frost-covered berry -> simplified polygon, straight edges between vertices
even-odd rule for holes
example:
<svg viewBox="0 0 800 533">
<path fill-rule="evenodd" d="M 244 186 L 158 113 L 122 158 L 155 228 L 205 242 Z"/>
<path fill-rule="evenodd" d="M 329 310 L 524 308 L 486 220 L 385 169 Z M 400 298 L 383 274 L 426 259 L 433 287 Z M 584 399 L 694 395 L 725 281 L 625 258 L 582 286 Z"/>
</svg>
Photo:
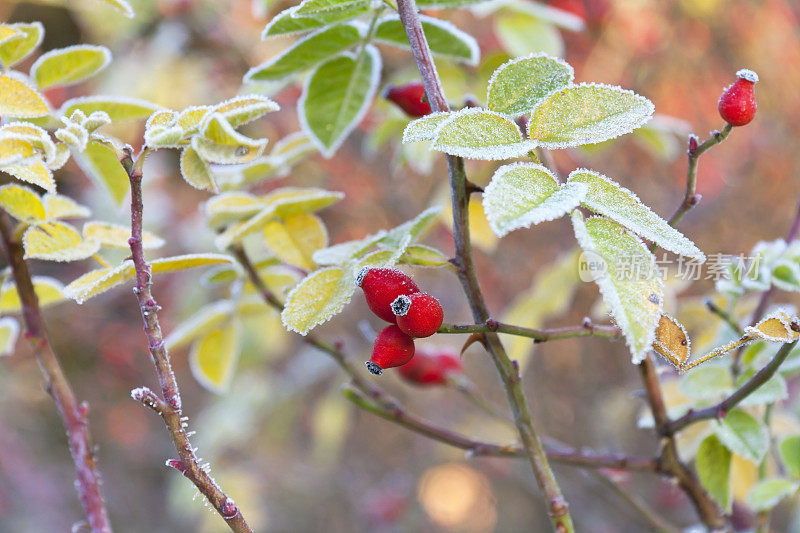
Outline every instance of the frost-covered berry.
<svg viewBox="0 0 800 533">
<path fill-rule="evenodd" d="M 381 375 L 384 369 L 401 366 L 407 363 L 413 358 L 415 351 L 415 347 L 413 339 L 406 335 L 395 325 L 390 325 L 379 332 L 374 342 L 372 356 L 366 363 L 367 368 L 372 374 Z"/>
<path fill-rule="evenodd" d="M 450 376 L 462 373 L 462 367 L 460 358 L 458 354 L 446 348 L 423 348 L 417 351 L 409 363 L 398 368 L 400 375 L 407 381 L 417 385 L 426 386 L 441 385 L 445 384 Z"/>
<path fill-rule="evenodd" d="M 429 103 L 426 98 L 425 90 L 423 84 L 419 82 L 413 82 L 399 86 L 388 86 L 384 93 L 384 97 L 399 107 L 410 116 L 415 117 L 421 117 L 431 113 L 431 108 Z"/>
<path fill-rule="evenodd" d="M 396 316 L 398 327 L 409 336 L 416 338 L 428 337 L 436 333 L 443 321 L 443 309 L 436 298 L 426 293 L 419 292 L 408 295 L 398 296 L 391 304 L 392 311 Z"/>
<path fill-rule="evenodd" d="M 719 113 L 724 120 L 732 126 L 742 126 L 747 124 L 752 121 L 756 112 L 757 108 L 754 92 L 754 86 L 758 79 L 757 74 L 751 70 L 743 69 L 737 72 L 737 81 L 733 84 L 725 89 L 720 98 L 718 104 Z"/>
<path fill-rule="evenodd" d="M 390 268 L 365 268 L 358 273 L 356 284 L 361 287 L 364 292 L 366 301 L 370 309 L 379 317 L 387 322 L 396 323 L 396 318 L 391 308 L 391 304 L 398 296 L 411 294 L 419 292 L 419 288 L 408 275 L 399 270 Z"/>
</svg>

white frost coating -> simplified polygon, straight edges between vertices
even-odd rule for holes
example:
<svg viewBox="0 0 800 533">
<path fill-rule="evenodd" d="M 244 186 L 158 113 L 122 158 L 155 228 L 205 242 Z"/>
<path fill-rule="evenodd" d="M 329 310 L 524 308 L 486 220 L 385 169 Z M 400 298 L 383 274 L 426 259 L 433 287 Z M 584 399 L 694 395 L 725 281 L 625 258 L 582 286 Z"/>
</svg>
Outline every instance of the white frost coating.
<svg viewBox="0 0 800 533">
<path fill-rule="evenodd" d="M 212 111 L 219 113 L 235 127 L 238 127 L 262 116 L 270 112 L 278 111 L 280 108 L 279 104 L 267 97 L 259 94 L 243 94 L 231 98 L 219 103 L 213 107 Z M 248 102 L 245 106 L 226 108 L 241 102 Z M 243 120 L 231 120 L 243 117 Z"/>
<path fill-rule="evenodd" d="M 11 317 L 0 318 L 0 330 L 4 329 L 8 331 L 7 338 L 5 344 L 0 346 L 0 356 L 9 355 L 12 353 L 18 337 L 20 328 L 17 320 Z"/>
<path fill-rule="evenodd" d="M 382 67 L 382 60 L 378 48 L 368 43 L 362 50 L 370 56 L 372 67 L 367 90 L 361 106 L 352 120 L 330 147 L 326 147 L 323 143 L 310 128 L 304 109 L 310 83 L 316 73 L 316 69 L 306 80 L 301 97 L 298 101 L 298 116 L 300 124 L 302 130 L 325 158 L 331 158 L 353 130 L 358 126 L 366 114 L 377 91 Z M 357 57 L 351 53 L 339 54 L 347 56 L 357 61 Z M 326 63 L 322 63 L 318 69 Z"/>
<path fill-rule="evenodd" d="M 286 9 L 275 15 L 265 27 L 261 34 L 261 39 L 265 40 L 270 37 L 289 35 L 300 33 L 311 30 L 324 24 L 320 23 L 316 26 L 304 27 L 299 27 L 291 31 L 282 32 L 277 34 L 270 35 L 270 31 L 278 24 L 284 21 L 287 17 L 292 19 L 313 22 L 317 22 L 316 20 L 308 17 L 295 17 L 294 13 L 301 7 L 298 5 Z"/>
<path fill-rule="evenodd" d="M 583 83 L 575 85 L 571 85 L 539 101 L 531 113 L 528 128 L 529 138 L 538 140 L 540 145 L 550 149 L 556 149 L 597 143 L 618 137 L 631 132 L 648 122 L 654 113 L 654 105 L 648 99 L 629 90 L 616 86 L 594 83 Z M 580 92 L 587 88 L 591 91 L 596 90 L 621 95 L 638 105 L 633 108 L 624 108 L 597 116 L 587 115 L 575 117 L 581 121 L 563 122 L 569 112 L 597 112 L 587 107 L 588 102 L 560 102 L 572 94 L 580 96 Z M 540 125 L 546 129 L 541 136 L 533 129 Z M 565 109 L 547 109 L 560 103 Z M 547 140 L 548 135 L 552 140 Z"/>
<path fill-rule="evenodd" d="M 568 184 L 560 188 L 556 177 L 547 169 L 541 165 L 533 163 L 515 163 L 498 168 L 490 183 L 485 189 L 483 195 L 483 207 L 492 231 L 499 237 L 503 237 L 511 231 L 561 217 L 568 212 L 579 205 L 588 188 L 580 184 Z"/>
<path fill-rule="evenodd" d="M 287 296 L 285 305 L 281 315 L 283 325 L 290 331 L 294 331 L 304 336 L 313 328 L 327 321 L 341 311 L 347 303 L 349 303 L 356 288 L 353 275 L 342 268 L 336 267 L 329 267 L 320 269 L 310 274 L 290 291 Z M 295 296 L 302 291 L 307 290 L 306 285 L 319 277 L 335 271 L 341 272 L 341 276 L 335 282 L 335 287 L 329 291 L 318 291 L 304 295 L 303 301 L 298 303 L 294 301 Z M 298 315 L 306 320 L 304 327 L 292 323 L 291 315 Z"/>
<path fill-rule="evenodd" d="M 758 82 L 759 80 L 757 73 L 752 70 L 748 69 L 742 69 L 736 72 L 737 77 L 741 78 L 747 81 L 754 83 Z"/>
<path fill-rule="evenodd" d="M 794 317 L 791 309 L 785 307 L 781 307 L 773 311 L 763 318 L 754 326 L 747 326 L 744 331 L 745 335 L 757 340 L 758 338 L 772 342 L 784 343 L 787 342 L 787 338 L 792 339 L 797 337 L 798 333 L 791 329 L 792 322 L 797 321 L 797 317 Z M 786 336 L 782 337 L 771 336 L 757 327 L 767 321 L 777 319 L 783 326 L 785 330 Z"/>
<path fill-rule="evenodd" d="M 95 104 L 110 103 L 115 104 L 136 106 L 149 109 L 153 113 L 166 110 L 166 108 L 143 99 L 134 98 L 122 96 L 101 96 L 84 96 L 72 98 L 64 102 L 57 113 L 60 115 L 66 115 L 66 113 L 71 107 L 83 104 Z"/>
<path fill-rule="evenodd" d="M 402 141 L 404 144 L 408 143 L 426 141 L 431 141 L 437 137 L 439 131 L 449 117 L 454 114 L 450 112 L 436 112 L 414 120 L 408 123 L 404 130 Z"/>
<path fill-rule="evenodd" d="M 521 63 L 540 58 L 544 58 L 552 61 L 567 69 L 569 78 L 567 84 L 571 84 L 574 79 L 574 69 L 570 64 L 563 60 L 543 52 L 538 53 L 533 53 L 527 56 L 523 57 L 514 58 L 501 65 L 494 71 L 487 84 L 487 105 L 491 110 L 492 91 L 498 79 L 508 68 Z M 539 97 L 536 102 L 545 98 L 554 92 L 565 86 L 560 86 Z M 532 108 L 523 112 L 531 112 Z M 518 92 L 524 92 L 524 89 Z"/>
<path fill-rule="evenodd" d="M 97 74 L 106 68 L 112 59 L 112 55 L 108 48 L 101 46 L 85 44 L 79 44 L 51 50 L 41 55 L 37 59 L 32 65 L 29 72 L 32 79 L 36 80 L 36 73 L 41 66 L 43 62 L 51 58 L 61 55 L 76 51 L 80 51 L 84 50 L 98 52 L 103 56 L 103 63 L 95 70 L 87 75 L 73 81 L 65 82 L 57 82 L 55 86 L 67 86 L 79 83 L 87 77 Z"/>
<path fill-rule="evenodd" d="M 450 118 L 446 119 L 438 129 L 432 148 L 449 154 L 472 159 L 491 160 L 500 160 L 523 156 L 538 146 L 535 141 L 523 140 L 522 133 L 515 122 L 502 114 L 480 108 L 467 108 L 452 114 Z"/>
<path fill-rule="evenodd" d="M 588 192 L 582 204 L 586 207 L 624 226 L 633 232 L 655 243 L 665 249 L 686 257 L 694 258 L 700 263 L 705 262 L 706 258 L 702 251 L 691 241 L 643 204 L 636 194 L 602 174 L 580 167 L 569 174 L 568 182 L 579 182 L 587 184 Z"/>
<path fill-rule="evenodd" d="M 26 36 L 22 38 L 25 39 L 30 35 L 30 30 L 35 29 L 37 40 L 30 46 L 29 53 L 39 47 L 42 42 L 44 34 L 44 27 L 40 22 L 36 21 L 31 23 L 15 23 L 7 25 L 22 32 Z M 7 68 L 12 66 L 26 57 L 20 58 L 5 66 Z"/>
<path fill-rule="evenodd" d="M 435 26 L 449 33 L 469 49 L 470 56 L 466 61 L 470 66 L 476 66 L 480 60 L 480 48 L 476 40 L 469 34 L 461 30 L 450 22 L 425 15 L 419 15 L 420 22 L 424 25 L 428 25 Z M 374 40 L 396 46 L 400 45 L 404 48 L 409 49 L 412 47 L 407 43 L 402 44 L 396 41 L 386 40 L 377 38 Z M 384 23 L 392 21 L 400 21 L 399 15 L 390 15 L 380 19 L 377 24 L 379 26 Z M 456 60 L 465 61 L 464 57 L 444 53 L 432 50 L 432 53 L 441 57 L 449 57 Z"/>
<path fill-rule="evenodd" d="M 631 299 L 631 294 L 622 295 L 613 279 L 613 275 L 601 275 L 595 279 L 605 303 L 610 309 L 614 319 L 624 335 L 632 357 L 632 364 L 638 364 L 643 361 L 655 338 L 655 332 L 662 311 L 664 282 L 656 269 L 651 270 L 656 274 L 652 278 L 638 281 L 632 281 L 628 287 L 637 299 Z M 586 222 L 595 219 L 608 220 L 601 217 L 591 217 L 585 222 L 581 213 L 575 209 L 572 214 L 573 229 L 578 243 L 583 250 L 597 254 L 608 265 L 609 261 L 601 252 L 587 229 Z M 607 243 L 605 244 L 618 244 L 619 250 L 626 246 L 631 249 L 631 243 L 636 242 L 630 251 L 638 250 L 654 264 L 655 259 L 641 240 L 620 225 L 621 236 L 630 238 L 629 242 Z M 637 336 L 632 319 L 640 320 L 645 319 L 641 326 L 646 334 L 642 337 Z M 642 308 L 641 303 L 648 302 L 653 305 Z M 635 294 L 643 290 L 651 294 Z M 649 312 L 649 317 L 644 313 Z M 641 287 L 635 285 L 640 283 Z"/>
</svg>

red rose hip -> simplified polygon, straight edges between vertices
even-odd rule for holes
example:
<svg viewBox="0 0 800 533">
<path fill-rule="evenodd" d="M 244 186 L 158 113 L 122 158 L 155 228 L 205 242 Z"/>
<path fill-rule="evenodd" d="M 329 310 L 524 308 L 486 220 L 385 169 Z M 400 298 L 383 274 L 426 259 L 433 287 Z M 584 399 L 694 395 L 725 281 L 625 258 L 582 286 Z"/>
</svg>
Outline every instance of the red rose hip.
<svg viewBox="0 0 800 533">
<path fill-rule="evenodd" d="M 379 317 L 387 322 L 396 323 L 396 317 L 392 311 L 391 304 L 398 296 L 411 294 L 419 292 L 419 288 L 408 275 L 399 270 L 391 268 L 364 268 L 357 274 L 356 283 L 364 292 L 366 301 L 370 309 Z"/>
<path fill-rule="evenodd" d="M 726 122 L 732 126 L 742 126 L 747 124 L 752 121 L 756 112 L 757 108 L 754 92 L 754 86 L 758 79 L 757 74 L 751 70 L 743 69 L 737 72 L 737 81 L 733 84 L 725 89 L 718 102 L 718 109 L 721 116 Z"/>
<path fill-rule="evenodd" d="M 412 294 L 399 296 L 391 303 L 391 308 L 397 319 L 397 325 L 403 332 L 412 337 L 419 338 L 428 337 L 436 333 L 443 321 L 443 310 L 437 299 L 426 293 L 418 292 Z"/>
<path fill-rule="evenodd" d="M 398 368 L 400 375 L 407 381 L 416 385 L 425 386 L 444 385 L 451 375 L 462 373 L 461 361 L 457 353 L 444 349 L 437 349 L 423 348 L 417 351 L 409 363 Z"/>
<path fill-rule="evenodd" d="M 395 104 L 412 117 L 421 117 L 431 113 L 431 108 L 429 103 L 426 98 L 426 94 L 423 84 L 419 82 L 413 82 L 405 85 L 397 86 L 389 86 L 384 92 L 384 97 Z"/>
<path fill-rule="evenodd" d="M 379 332 L 374 342 L 372 355 L 369 361 L 365 363 L 369 372 L 375 375 L 381 375 L 384 369 L 401 366 L 407 363 L 413 358 L 415 351 L 414 340 L 405 334 L 395 325 L 390 325 Z"/>
</svg>

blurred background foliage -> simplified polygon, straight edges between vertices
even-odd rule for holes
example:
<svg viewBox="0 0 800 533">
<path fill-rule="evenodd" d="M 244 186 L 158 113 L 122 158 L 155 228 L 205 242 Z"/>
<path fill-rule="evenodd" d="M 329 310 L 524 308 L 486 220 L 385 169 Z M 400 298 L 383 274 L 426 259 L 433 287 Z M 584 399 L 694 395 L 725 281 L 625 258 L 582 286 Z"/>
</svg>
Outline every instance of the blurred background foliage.
<svg viewBox="0 0 800 533">
<path fill-rule="evenodd" d="M 738 68 L 748 67 L 759 73 L 757 119 L 701 159 L 698 188 L 703 202 L 684 219 L 680 228 L 707 253 L 746 254 L 757 241 L 784 235 L 794 213 L 800 169 L 800 6 L 791 0 L 554 0 L 551 4 L 587 20 L 580 33 L 533 16 L 520 0 L 491 13 L 439 12 L 479 41 L 483 62 L 474 68 L 439 60 L 439 71 L 452 104 L 459 107 L 471 93 L 481 100 L 488 75 L 507 57 L 542 50 L 562 55 L 575 67 L 576 79 L 620 84 L 652 99 L 661 118 L 636 134 L 586 150 L 564 150 L 554 153 L 561 172 L 583 165 L 604 173 L 631 189 L 663 216 L 669 216 L 683 196 L 685 134 L 721 128 L 715 102 Z M 269 314 L 248 327 L 241 359 L 229 392 L 217 396 L 201 388 L 191 376 L 185 348 L 174 351 L 173 360 L 200 451 L 258 531 L 523 531 L 547 527 L 544 507 L 532 504 L 538 491 L 528 469 L 515 459 L 474 459 L 355 409 L 339 392 L 343 377 L 333 363 L 284 332 L 276 315 Z M 132 0 L 137 17 L 129 20 L 93 0 L 0 2 L 0 21 L 42 21 L 47 32 L 40 52 L 82 42 L 109 46 L 114 63 L 91 82 L 46 92 L 53 105 L 89 93 L 139 97 L 173 109 L 225 100 L 239 91 L 245 71 L 282 51 L 293 38 L 259 40 L 268 17 L 292 4 L 281 0 Z M 122 289 L 97 298 L 79 309 L 71 301 L 46 310 L 50 332 L 79 396 L 88 400 L 109 509 L 118 531 L 222 531 L 224 526 L 193 497 L 193 488 L 163 463 L 173 453 L 160 421 L 128 398 L 131 387 L 155 384 L 132 295 Z M 385 102 L 378 102 L 333 159 L 311 155 L 285 177 L 257 184 L 260 194 L 284 185 L 321 187 L 346 193 L 344 201 L 321 213 L 335 244 L 408 220 L 431 204 L 448 203 L 443 157 L 398 142 L 406 118 Z M 641 406 L 638 375 L 623 344 L 592 338 L 539 345 L 526 367 L 526 390 L 541 432 L 577 447 L 651 455 L 658 445 L 650 431 L 636 428 Z M 62 428 L 28 347 L 21 341 L 16 353 L 0 360 L 0 531 L 68 531 L 81 517 Z M 576 283 L 571 229 L 566 220 L 497 240 L 487 227 L 478 202 L 473 213 L 478 272 L 492 312 L 536 325 L 574 325 L 591 312 L 598 296 L 594 284 Z M 207 195 L 185 186 L 178 173 L 175 153 L 163 151 L 148 162 L 145 214 L 148 228 L 168 239 L 168 253 L 212 251 L 214 237 L 197 209 Z M 415 413 L 473 436 L 498 443 L 514 439 L 507 425 L 486 417 L 456 392 L 440 389 L 414 389 L 388 372 L 381 382 Z M 555 466 L 579 529 L 598 533 L 644 531 L 648 526 L 618 497 L 581 470 Z M 190 273 L 158 278 L 155 288 L 167 332 L 220 293 Z M 663 515 L 684 526 L 694 522 L 694 513 L 681 491 L 654 476 L 619 474 L 619 482 L 652 503 Z M 355 359 L 368 359 L 370 332 L 380 327 L 357 297 L 344 313 L 322 328 L 320 334 L 340 341 Z M 251 127 L 273 142 L 297 130 L 297 86 L 248 86 L 273 97 L 284 109 Z M 61 173 L 60 190 L 91 206 L 97 217 L 126 224 L 126 209 L 116 210 L 72 161 Z M 466 323 L 470 316 L 457 281 L 445 270 L 417 270 L 425 286 L 443 302 L 448 323 Z M 465 353 L 466 372 L 494 404 L 505 406 L 504 395 L 488 358 L 475 346 Z M 417 78 L 410 53 L 384 48 L 383 85 Z M 697 304 L 713 283 L 704 280 L 672 292 L 699 316 L 692 323 L 715 322 Z M 800 510 L 785 504 L 775 513 L 775 530 L 800 532 Z M 82 266 L 38 263 L 34 271 L 69 281 L 83 272 Z M 453 250 L 445 214 L 426 242 L 446 251 Z M 469 176 L 477 183 L 486 183 L 496 165 L 469 162 Z M 134 144 L 141 138 L 143 123 L 119 126 L 113 133 Z M 438 335 L 424 344 L 457 347 L 464 338 Z M 533 344 L 524 339 L 513 344 L 514 355 L 529 358 Z M 797 379 L 790 380 L 790 409 L 797 413 Z M 754 476 L 745 464 L 735 479 L 745 483 Z M 797 433 L 797 418 L 776 421 Z"/>
</svg>

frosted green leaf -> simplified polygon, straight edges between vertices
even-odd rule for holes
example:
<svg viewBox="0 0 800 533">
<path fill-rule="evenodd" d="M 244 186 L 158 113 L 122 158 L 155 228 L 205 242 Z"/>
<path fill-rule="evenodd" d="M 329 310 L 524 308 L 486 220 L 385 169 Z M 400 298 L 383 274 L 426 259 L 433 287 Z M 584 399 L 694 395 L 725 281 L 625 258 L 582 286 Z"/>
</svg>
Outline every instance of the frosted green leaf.
<svg viewBox="0 0 800 533">
<path fill-rule="evenodd" d="M 778 402 L 788 398 L 788 390 L 786 381 L 780 374 L 776 374 L 743 399 L 738 405 L 742 407 L 752 406 Z M 755 375 L 756 371 L 753 367 L 742 372 L 736 380 L 736 388 L 742 385 Z"/>
<path fill-rule="evenodd" d="M 655 259 L 640 239 L 617 223 L 601 217 L 593 217 L 584 221 L 583 216 L 577 210 L 571 215 L 576 238 L 583 251 L 582 273 L 586 266 L 600 266 L 591 271 L 605 302 L 626 339 L 634 364 L 641 363 L 653 342 L 663 303 L 663 281 L 655 264 Z"/>
<path fill-rule="evenodd" d="M 376 48 L 368 44 L 357 57 L 347 54 L 332 58 L 318 67 L 308 79 L 298 104 L 299 118 L 303 129 L 325 158 L 331 157 L 349 134 L 359 124 L 366 113 L 377 89 L 381 68 L 381 58 Z"/>
<path fill-rule="evenodd" d="M 503 13 L 495 18 L 495 32 L 503 50 L 512 56 L 526 56 L 532 53 L 544 53 L 554 56 L 563 56 L 565 52 L 564 41 L 559 31 L 553 24 L 523 13 Z"/>
<path fill-rule="evenodd" d="M 68 47 L 52 50 L 40 56 L 31 67 L 30 75 L 40 89 L 56 86 L 63 86 L 77 83 L 103 70 L 111 62 L 111 52 L 103 46 L 85 45 L 75 45 Z"/>
<path fill-rule="evenodd" d="M 685 376 L 681 378 L 680 385 L 681 391 L 687 396 L 692 399 L 702 401 L 720 399 L 732 391 L 733 383 L 730 372 L 725 367 L 714 365 L 705 365 L 688 372 Z"/>
<path fill-rule="evenodd" d="M 309 69 L 328 58 L 346 50 L 361 41 L 363 37 L 358 26 L 354 24 L 339 24 L 322 29 L 311 34 L 298 41 L 281 54 L 264 63 L 249 70 L 245 76 L 245 81 L 273 81 L 280 80 L 290 75 L 302 72 Z"/>
<path fill-rule="evenodd" d="M 791 496 L 797 492 L 800 487 L 800 483 L 795 482 L 784 478 L 775 478 L 760 481 L 751 487 L 745 499 L 745 503 L 749 509 L 755 512 L 759 512 L 768 511 L 779 504 L 781 500 Z"/>
<path fill-rule="evenodd" d="M 480 50 L 478 44 L 472 36 L 462 31 L 450 23 L 420 14 L 419 18 L 429 46 L 433 54 L 439 56 L 465 62 L 470 65 L 477 65 L 480 59 Z M 410 49 L 408 38 L 398 15 L 391 15 L 378 21 L 375 31 L 374 37 L 376 41 Z"/>
<path fill-rule="evenodd" d="M 42 276 L 34 276 L 32 279 L 34 290 L 38 300 L 39 306 L 43 308 L 65 300 L 64 287 L 59 281 L 53 278 Z M 7 280 L 0 288 L 0 314 L 20 313 L 22 307 L 20 298 L 15 285 L 13 281 Z"/>
<path fill-rule="evenodd" d="M 113 150 L 98 142 L 90 141 L 85 151 L 72 154 L 76 161 L 83 171 L 98 184 L 110 193 L 115 203 L 119 206 L 125 198 L 129 189 L 129 178 Z"/>
<path fill-rule="evenodd" d="M 522 134 L 517 125 L 513 120 L 494 112 L 479 108 L 467 108 L 454 114 L 441 125 L 432 146 L 433 149 L 450 154 L 473 159 L 492 160 L 499 160 L 522 156 L 534 148 L 536 143 L 523 140 Z"/>
<path fill-rule="evenodd" d="M 15 184 L 7 184 L 0 187 L 0 207 L 10 215 L 18 220 L 29 223 L 44 220 L 46 217 L 45 208 L 38 194 L 27 187 Z"/>
<path fill-rule="evenodd" d="M 241 325 L 238 320 L 234 319 L 223 326 L 210 330 L 197 342 L 193 345 L 189 358 L 190 368 L 196 380 L 207 389 L 218 394 L 222 394 L 228 391 L 241 353 L 242 345 L 242 336 Z"/>
<path fill-rule="evenodd" d="M 312 256 L 313 260 L 320 265 L 341 265 L 347 263 L 350 259 L 362 256 L 375 246 L 379 241 L 388 234 L 384 229 L 379 232 L 363 239 L 344 242 L 316 251 Z"/>
<path fill-rule="evenodd" d="M 250 94 L 246 95 L 241 95 L 222 102 L 217 105 L 210 111 L 218 114 L 234 128 L 257 119 L 271 112 L 279 110 L 280 106 L 275 102 L 264 96 L 256 94 Z M 183 124 L 179 117 L 179 124 Z"/>
<path fill-rule="evenodd" d="M 127 0 L 95 0 L 101 3 L 107 5 L 120 12 L 127 18 L 133 18 L 135 15 L 133 8 Z"/>
<path fill-rule="evenodd" d="M 403 135 L 403 143 L 407 143 L 431 140 L 435 139 L 439 130 L 446 120 L 454 114 L 449 112 L 440 112 L 430 114 L 412 121 L 406 126 Z"/>
<path fill-rule="evenodd" d="M 43 97 L 26 82 L 10 75 L 0 75 L 0 116 L 16 118 L 30 118 L 43 117 L 48 115 L 50 111 Z"/>
<path fill-rule="evenodd" d="M 6 67 L 10 67 L 25 58 L 34 50 L 38 47 L 42 40 L 44 33 L 44 28 L 40 22 L 34 22 L 32 23 L 17 23 L 8 25 L 12 28 L 22 32 L 25 36 L 22 38 L 4 42 L 0 46 L 0 61 Z"/>
<path fill-rule="evenodd" d="M 437 206 L 427 209 L 412 219 L 397 226 L 389 231 L 376 242 L 380 247 L 392 249 L 399 249 L 402 242 L 408 239 L 408 244 L 415 243 L 434 222 L 441 211 L 441 207 Z"/>
<path fill-rule="evenodd" d="M 618 87 L 599 84 L 582 84 L 571 86 L 552 94 L 538 103 L 532 112 L 528 126 L 529 137 L 537 141 L 543 146 L 553 149 L 597 143 L 629 133 L 647 122 L 653 114 L 654 106 L 649 100 L 631 91 Z"/>
<path fill-rule="evenodd" d="M 292 14 L 293 17 L 311 17 L 327 23 L 338 21 L 342 19 L 349 19 L 353 17 L 367 12 L 370 8 L 370 0 L 303 0 Z"/>
<path fill-rule="evenodd" d="M 199 156 L 193 147 L 187 147 L 181 152 L 180 165 L 180 172 L 185 181 L 197 189 L 218 192 L 218 188 L 211 173 L 210 173 L 208 164 Z"/>
<path fill-rule="evenodd" d="M 530 113 L 538 102 L 553 92 L 564 88 L 572 82 L 574 75 L 573 68 L 564 61 L 546 54 L 539 53 L 524 57 L 514 59 L 500 66 L 493 74 L 488 83 L 487 105 L 490 110 L 511 115 L 518 115 Z"/>
<path fill-rule="evenodd" d="M 201 134 L 192 137 L 191 145 L 196 151 L 200 158 L 209 163 L 226 164 L 238 164 L 250 162 L 261 155 L 267 143 L 267 139 L 252 139 L 239 133 L 218 113 L 211 113 L 203 121 L 200 127 Z"/>
<path fill-rule="evenodd" d="M 546 168 L 541 165 L 532 163 L 516 163 L 500 167 L 494 174 L 490 183 L 485 189 L 483 195 L 483 207 L 491 228 L 497 236 L 502 237 L 511 231 L 561 217 L 579 205 L 586 193 L 587 186 L 580 184 L 570 184 L 560 187 L 556 177 Z"/>
<path fill-rule="evenodd" d="M 781 441 L 779 447 L 779 453 L 783 464 L 788 474 L 797 479 L 800 479 L 800 436 L 794 435 L 786 438 Z"/>
<path fill-rule="evenodd" d="M 338 267 L 331 267 L 318 270 L 312 273 L 302 281 L 288 294 L 285 306 L 281 315 L 284 326 L 289 330 L 305 335 L 316 326 L 325 322 L 340 312 L 350 300 L 355 289 L 354 277 L 352 272 Z"/>
<path fill-rule="evenodd" d="M 315 18 L 309 17 L 294 17 L 293 15 L 300 6 L 294 6 L 282 11 L 272 18 L 262 32 L 261 37 L 262 40 L 270 37 L 293 34 L 311 30 L 322 27 L 325 23 Z M 354 17 L 361 13 L 358 11 L 354 11 Z"/>
<path fill-rule="evenodd" d="M 99 242 L 92 240 L 84 240 L 78 232 L 70 225 L 60 222 L 47 222 L 28 228 L 24 234 L 23 241 L 25 252 L 25 259 L 38 259 L 63 262 L 74 261 L 89 258 L 99 250 Z"/>
<path fill-rule="evenodd" d="M 715 432 L 721 443 L 734 453 L 756 464 L 760 463 L 769 448 L 769 434 L 766 427 L 757 419 L 742 409 L 733 409 L 720 421 L 714 421 Z"/>
<path fill-rule="evenodd" d="M 720 442 L 716 435 L 710 435 L 704 439 L 698 450 L 695 462 L 697 473 L 702 485 L 714 499 L 726 512 L 730 511 L 732 500 L 731 471 L 732 453 Z"/>
<path fill-rule="evenodd" d="M 0 356 L 13 354 L 19 332 L 19 324 L 16 319 L 9 317 L 0 318 Z"/>
<path fill-rule="evenodd" d="M 420 266 L 435 267 L 450 266 L 450 257 L 439 250 L 425 245 L 415 244 L 407 247 L 399 262 L 405 264 Z"/>
<path fill-rule="evenodd" d="M 584 206 L 621 224 L 635 233 L 665 249 L 684 256 L 696 259 L 701 263 L 705 261 L 705 256 L 696 245 L 643 204 L 634 193 L 603 175 L 586 169 L 577 169 L 570 173 L 568 182 L 584 183 L 589 187 L 585 199 L 581 202 Z"/>
<path fill-rule="evenodd" d="M 63 104 L 58 114 L 64 116 L 71 116 L 75 110 L 79 109 L 87 116 L 96 111 L 106 112 L 113 122 L 146 119 L 161 107 L 142 99 L 112 96 L 89 96 L 70 99 Z"/>
</svg>

